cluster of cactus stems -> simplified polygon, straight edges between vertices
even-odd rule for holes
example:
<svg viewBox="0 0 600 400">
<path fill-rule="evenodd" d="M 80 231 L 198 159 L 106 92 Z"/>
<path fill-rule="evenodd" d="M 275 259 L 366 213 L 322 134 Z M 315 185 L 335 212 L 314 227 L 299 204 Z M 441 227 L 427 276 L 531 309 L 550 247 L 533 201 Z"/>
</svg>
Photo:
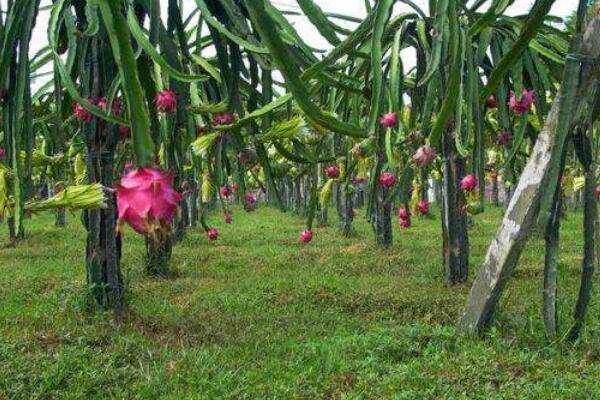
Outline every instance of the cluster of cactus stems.
<svg viewBox="0 0 600 400">
<path fill-rule="evenodd" d="M 600 54 L 600 18 L 587 1 L 581 0 L 576 14 L 561 26 L 549 14 L 553 0 L 536 0 L 527 16 L 510 17 L 505 14 L 509 1 L 495 1 L 483 12 L 484 1 L 431 0 L 428 14 L 412 2 L 391 0 L 365 1 L 365 18 L 326 13 L 314 0 L 297 0 L 302 13 L 329 45 L 320 50 L 307 43 L 282 10 L 269 0 L 195 0 L 193 10 L 183 10 L 179 0 L 55 0 L 50 7 L 40 7 L 40 0 L 9 0 L 0 14 L 0 218 L 6 219 L 12 241 L 26 239 L 26 215 L 56 208 L 56 226 L 66 225 L 66 209 L 81 210 L 87 232 L 86 267 L 90 293 L 100 307 L 120 310 L 125 302 L 120 263 L 125 224 L 146 238 L 147 273 L 167 275 L 172 250 L 190 228 L 202 227 L 210 241 L 219 240 L 219 227 L 209 225 L 208 213 L 219 208 L 226 224 L 235 223 L 235 203 L 252 213 L 260 203 L 296 213 L 306 221 L 298 240 L 302 246 L 314 242 L 335 205 L 341 238 L 355 236 L 354 222 L 358 215 L 371 223 L 376 243 L 383 249 L 393 245 L 393 214 L 404 229 L 419 229 L 419 218 L 431 218 L 430 203 L 439 203 L 441 246 L 445 285 L 465 284 L 469 276 L 469 227 L 489 202 L 499 207 L 501 191 L 505 196 L 506 216 L 475 281 L 458 326 L 466 332 L 481 332 L 488 324 L 504 287 L 534 226 L 542 227 L 546 240 L 543 315 L 548 337 L 558 336 L 557 274 L 560 221 L 565 200 L 574 193 L 583 193 L 585 245 L 581 289 L 569 338 L 578 338 L 589 301 L 595 254 L 598 138 L 594 133 L 599 107 L 596 57 Z M 49 13 L 48 42 L 37 54 L 30 54 L 31 35 L 41 13 Z M 394 5 L 404 2 L 411 11 L 394 13 Z"/>
</svg>

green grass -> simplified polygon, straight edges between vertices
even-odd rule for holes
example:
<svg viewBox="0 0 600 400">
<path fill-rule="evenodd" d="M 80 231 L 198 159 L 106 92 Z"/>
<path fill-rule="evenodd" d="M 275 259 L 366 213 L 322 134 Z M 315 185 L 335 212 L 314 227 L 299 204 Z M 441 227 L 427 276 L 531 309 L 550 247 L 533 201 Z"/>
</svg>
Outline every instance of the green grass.
<svg viewBox="0 0 600 400">
<path fill-rule="evenodd" d="M 168 280 L 145 277 L 142 239 L 129 230 L 125 236 L 123 270 L 127 281 L 129 307 L 122 321 L 115 321 L 111 313 L 93 313 L 86 306 L 84 257 L 85 235 L 77 216 L 70 216 L 67 229 L 54 228 L 49 213 L 28 221 L 28 239 L 14 247 L 0 248 L 0 399 L 124 399 L 240 399 L 432 399 L 599 398 L 600 315 L 598 302 L 593 298 L 582 340 L 576 344 L 546 343 L 540 316 L 544 243 L 537 237 L 529 243 L 503 298 L 497 319 L 487 338 L 476 340 L 456 336 L 453 326 L 470 287 L 448 288 L 443 287 L 439 219 L 415 220 L 412 229 L 395 232 L 394 247 L 386 251 L 375 248 L 369 227 L 360 216 L 357 221 L 358 238 L 341 238 L 335 227 L 317 228 L 313 242 L 305 247 L 296 242 L 303 224 L 300 218 L 264 207 L 249 215 L 236 208 L 233 225 L 226 227 L 216 215 L 212 222 L 221 230 L 221 239 L 209 243 L 201 230 L 190 230 L 184 241 L 175 247 L 172 265 L 176 273 Z M 578 285 L 581 255 L 581 218 L 572 214 L 564 223 L 562 233 L 560 279 L 561 331 L 568 330 Z M 501 216 L 499 209 L 477 216 L 470 232 L 473 270 L 478 267 Z M 0 243 L 6 243 L 6 225 L 1 226 Z"/>
</svg>

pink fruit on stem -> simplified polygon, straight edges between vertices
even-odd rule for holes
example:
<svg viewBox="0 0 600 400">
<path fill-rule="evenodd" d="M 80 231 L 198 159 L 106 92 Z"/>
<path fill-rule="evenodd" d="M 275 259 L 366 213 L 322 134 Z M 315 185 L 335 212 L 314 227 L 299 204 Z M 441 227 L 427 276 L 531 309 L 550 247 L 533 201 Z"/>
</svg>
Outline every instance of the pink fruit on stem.
<svg viewBox="0 0 600 400">
<path fill-rule="evenodd" d="M 209 228 L 207 232 L 207 236 L 210 241 L 212 241 L 217 240 L 219 235 L 219 231 L 215 228 Z"/>
<path fill-rule="evenodd" d="M 390 188 L 395 184 L 396 180 L 395 176 L 391 173 L 386 171 L 386 172 L 381 173 L 379 177 L 379 182 L 385 189 L 389 189 Z"/>
<path fill-rule="evenodd" d="M 91 121 L 93 117 L 92 114 L 87 111 L 81 104 L 77 103 L 75 103 L 73 107 L 73 114 L 76 119 L 87 122 Z"/>
<path fill-rule="evenodd" d="M 231 189 L 229 185 L 224 185 L 226 186 L 221 187 L 220 192 L 223 198 L 229 198 L 230 197 L 232 193 Z"/>
<path fill-rule="evenodd" d="M 511 132 L 507 130 L 508 131 L 499 131 L 497 135 L 497 144 L 501 146 L 509 144 L 512 137 Z"/>
<path fill-rule="evenodd" d="M 466 176 L 461 180 L 459 185 L 460 189 L 464 191 L 469 192 L 473 191 L 478 185 L 478 183 L 477 178 L 473 175 L 471 174 Z"/>
<path fill-rule="evenodd" d="M 509 106 L 518 114 L 522 114 L 526 112 L 530 111 L 532 105 L 535 98 L 535 94 L 533 90 L 529 91 L 524 88 L 520 100 L 517 99 L 515 93 L 511 93 L 509 101 Z"/>
<path fill-rule="evenodd" d="M 250 192 L 246 192 L 244 198 L 244 207 L 245 211 L 250 212 L 255 210 L 256 206 L 256 202 L 257 200 L 254 194 Z"/>
<path fill-rule="evenodd" d="M 489 109 L 495 109 L 497 106 L 497 101 L 495 96 L 494 95 L 490 95 L 486 100 L 486 107 Z"/>
<path fill-rule="evenodd" d="M 408 209 L 403 207 L 398 209 L 398 217 L 403 220 L 407 219 L 410 217 L 410 213 Z"/>
<path fill-rule="evenodd" d="M 399 224 L 403 229 L 407 229 L 410 228 L 411 224 L 410 220 L 408 219 L 401 219 L 399 220 Z"/>
<path fill-rule="evenodd" d="M 336 165 L 331 165 L 326 168 L 325 169 L 325 173 L 327 177 L 331 179 L 335 179 L 339 178 L 340 174 L 340 171 L 338 166 Z"/>
<path fill-rule="evenodd" d="M 118 211 L 119 225 L 126 223 L 132 227 L 137 233 L 155 238 L 164 236 L 169 230 L 178 210 L 178 203 L 183 199 L 182 195 L 173 189 L 174 177 L 172 173 L 164 171 L 157 167 L 140 167 L 140 168 L 129 171 L 122 178 L 120 184 L 115 185 Z"/>
<path fill-rule="evenodd" d="M 177 97 L 174 91 L 168 90 L 163 90 L 155 97 L 154 104 L 157 111 L 163 113 L 169 114 L 174 112 L 177 107 Z"/>
<path fill-rule="evenodd" d="M 128 139 L 130 135 L 130 129 L 129 127 L 124 125 L 120 125 L 118 129 L 118 132 L 120 141 L 124 141 Z"/>
<path fill-rule="evenodd" d="M 213 117 L 213 123 L 215 126 L 224 125 L 229 125 L 234 123 L 236 119 L 234 115 L 235 114 L 233 114 L 229 112 L 218 112 L 220 113 L 216 113 Z"/>
<path fill-rule="evenodd" d="M 399 121 L 397 114 L 393 112 L 389 112 L 382 115 L 379 121 L 381 125 L 385 128 L 389 128 L 394 127 L 398 125 Z"/>
<path fill-rule="evenodd" d="M 308 243 L 312 240 L 313 236 L 313 232 L 310 230 L 305 230 L 301 232 L 299 240 L 303 243 Z"/>
<path fill-rule="evenodd" d="M 426 200 L 420 200 L 417 204 L 417 206 L 418 210 L 421 215 L 428 215 L 430 210 L 430 203 Z"/>
<path fill-rule="evenodd" d="M 412 158 L 413 162 L 419 167 L 426 167 L 432 164 L 433 161 L 436 157 L 436 152 L 431 146 L 427 145 L 423 145 L 417 149 Z"/>
</svg>

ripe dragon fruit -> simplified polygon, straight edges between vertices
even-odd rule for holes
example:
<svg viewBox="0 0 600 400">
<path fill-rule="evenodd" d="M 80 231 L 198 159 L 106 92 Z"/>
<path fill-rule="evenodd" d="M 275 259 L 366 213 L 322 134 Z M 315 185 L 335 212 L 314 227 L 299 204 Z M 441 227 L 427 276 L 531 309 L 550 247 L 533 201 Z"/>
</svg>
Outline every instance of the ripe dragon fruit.
<svg viewBox="0 0 600 400">
<path fill-rule="evenodd" d="M 399 208 L 398 213 L 399 220 L 400 219 L 408 219 L 410 216 L 409 210 L 408 209 L 403 207 L 404 208 Z"/>
<path fill-rule="evenodd" d="M 226 186 L 221 187 L 220 192 L 222 197 L 227 198 L 231 197 L 232 191 L 229 185 L 224 185 Z"/>
<path fill-rule="evenodd" d="M 423 215 L 428 215 L 430 210 L 430 203 L 426 200 L 420 200 L 417 204 L 417 208 L 420 214 Z"/>
<path fill-rule="evenodd" d="M 412 157 L 412 162 L 419 167 L 426 167 L 432 164 L 433 161 L 436 157 L 436 152 L 431 146 L 427 145 L 422 145 L 424 146 L 419 147 Z"/>
<path fill-rule="evenodd" d="M 253 193 L 249 192 L 245 194 L 244 199 L 244 207 L 245 211 L 250 212 L 255 210 L 257 198 L 256 197 Z"/>
<path fill-rule="evenodd" d="M 406 229 L 410 228 L 411 224 L 410 220 L 408 219 L 400 219 L 399 222 L 399 226 L 400 224 L 401 228 Z"/>
<path fill-rule="evenodd" d="M 210 241 L 212 241 L 217 240 L 219 235 L 219 231 L 215 228 L 209 228 L 207 232 L 207 236 Z"/>
<path fill-rule="evenodd" d="M 532 105 L 535 97 L 534 90 L 530 91 L 523 89 L 522 95 L 520 100 L 517 100 L 515 93 L 511 93 L 509 101 L 509 106 L 518 114 L 522 114 L 526 112 L 530 111 Z"/>
<path fill-rule="evenodd" d="M 121 111 L 121 101 L 118 99 L 114 99 L 112 103 L 111 110 L 112 114 L 115 115 L 120 115 Z M 96 103 L 97 106 L 101 109 L 106 112 L 107 110 L 108 103 L 106 98 L 105 97 L 101 97 Z"/>
<path fill-rule="evenodd" d="M 486 107 L 489 109 L 495 109 L 497 106 L 497 101 L 495 96 L 494 95 L 490 95 L 486 100 Z"/>
<path fill-rule="evenodd" d="M 464 191 L 469 192 L 473 191 L 478 185 L 478 183 L 477 178 L 473 175 L 471 174 L 466 176 L 461 180 L 459 185 L 460 189 Z"/>
<path fill-rule="evenodd" d="M 325 168 L 325 173 L 327 177 L 331 179 L 335 179 L 339 178 L 340 174 L 340 170 L 338 166 L 336 165 L 331 165 Z"/>
<path fill-rule="evenodd" d="M 394 127 L 398 125 L 399 121 L 397 114 L 393 112 L 389 112 L 382 115 L 379 121 L 381 125 L 385 128 L 389 128 Z"/>
<path fill-rule="evenodd" d="M 124 125 L 120 125 L 118 129 L 119 140 L 122 141 L 124 141 L 128 139 L 130 135 L 130 129 L 129 127 Z"/>
<path fill-rule="evenodd" d="M 125 222 L 133 228 L 137 233 L 155 238 L 159 232 L 168 232 L 178 210 L 178 203 L 183 199 L 182 195 L 173 189 L 174 177 L 172 173 L 163 171 L 157 167 L 142 167 L 129 171 L 122 178 L 120 184 L 115 185 L 117 200 L 119 227 Z"/>
<path fill-rule="evenodd" d="M 312 240 L 313 236 L 313 232 L 310 230 L 305 230 L 301 232 L 300 236 L 299 241 L 303 243 L 308 243 Z"/>
<path fill-rule="evenodd" d="M 75 118 L 85 122 L 87 122 L 91 121 L 93 117 L 92 114 L 87 111 L 81 104 L 77 103 L 75 103 L 73 107 L 73 114 Z M 89 98 L 88 101 L 92 101 Z"/>
<path fill-rule="evenodd" d="M 164 90 L 159 93 L 156 97 L 154 101 L 155 107 L 158 112 L 169 114 L 174 112 L 177 107 L 177 97 L 174 91 L 168 90 Z"/>
<path fill-rule="evenodd" d="M 395 184 L 396 180 L 395 176 L 391 173 L 386 171 L 386 172 L 381 173 L 379 177 L 379 182 L 386 190 L 390 188 Z"/>
<path fill-rule="evenodd" d="M 229 112 L 218 112 L 220 113 L 216 113 L 213 117 L 213 123 L 215 126 L 224 125 L 228 125 L 233 124 L 236 120 L 235 115 Z"/>
<path fill-rule="evenodd" d="M 500 146 L 507 145 L 509 144 L 512 137 L 510 131 L 499 131 L 497 135 L 497 144 Z"/>
</svg>

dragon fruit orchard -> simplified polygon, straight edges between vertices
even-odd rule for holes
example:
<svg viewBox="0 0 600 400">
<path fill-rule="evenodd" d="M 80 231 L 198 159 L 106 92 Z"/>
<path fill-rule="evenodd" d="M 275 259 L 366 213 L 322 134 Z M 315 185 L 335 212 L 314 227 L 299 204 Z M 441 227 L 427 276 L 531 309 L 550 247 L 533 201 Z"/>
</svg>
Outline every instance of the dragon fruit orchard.
<svg viewBox="0 0 600 400">
<path fill-rule="evenodd" d="M 156 167 L 140 167 L 125 174 L 119 184 L 115 185 L 116 190 L 119 225 L 126 223 L 138 233 L 160 241 L 164 234 L 170 232 L 171 225 L 178 211 L 178 204 L 184 197 L 173 189 L 174 177 L 171 172 L 166 172 Z"/>
</svg>

